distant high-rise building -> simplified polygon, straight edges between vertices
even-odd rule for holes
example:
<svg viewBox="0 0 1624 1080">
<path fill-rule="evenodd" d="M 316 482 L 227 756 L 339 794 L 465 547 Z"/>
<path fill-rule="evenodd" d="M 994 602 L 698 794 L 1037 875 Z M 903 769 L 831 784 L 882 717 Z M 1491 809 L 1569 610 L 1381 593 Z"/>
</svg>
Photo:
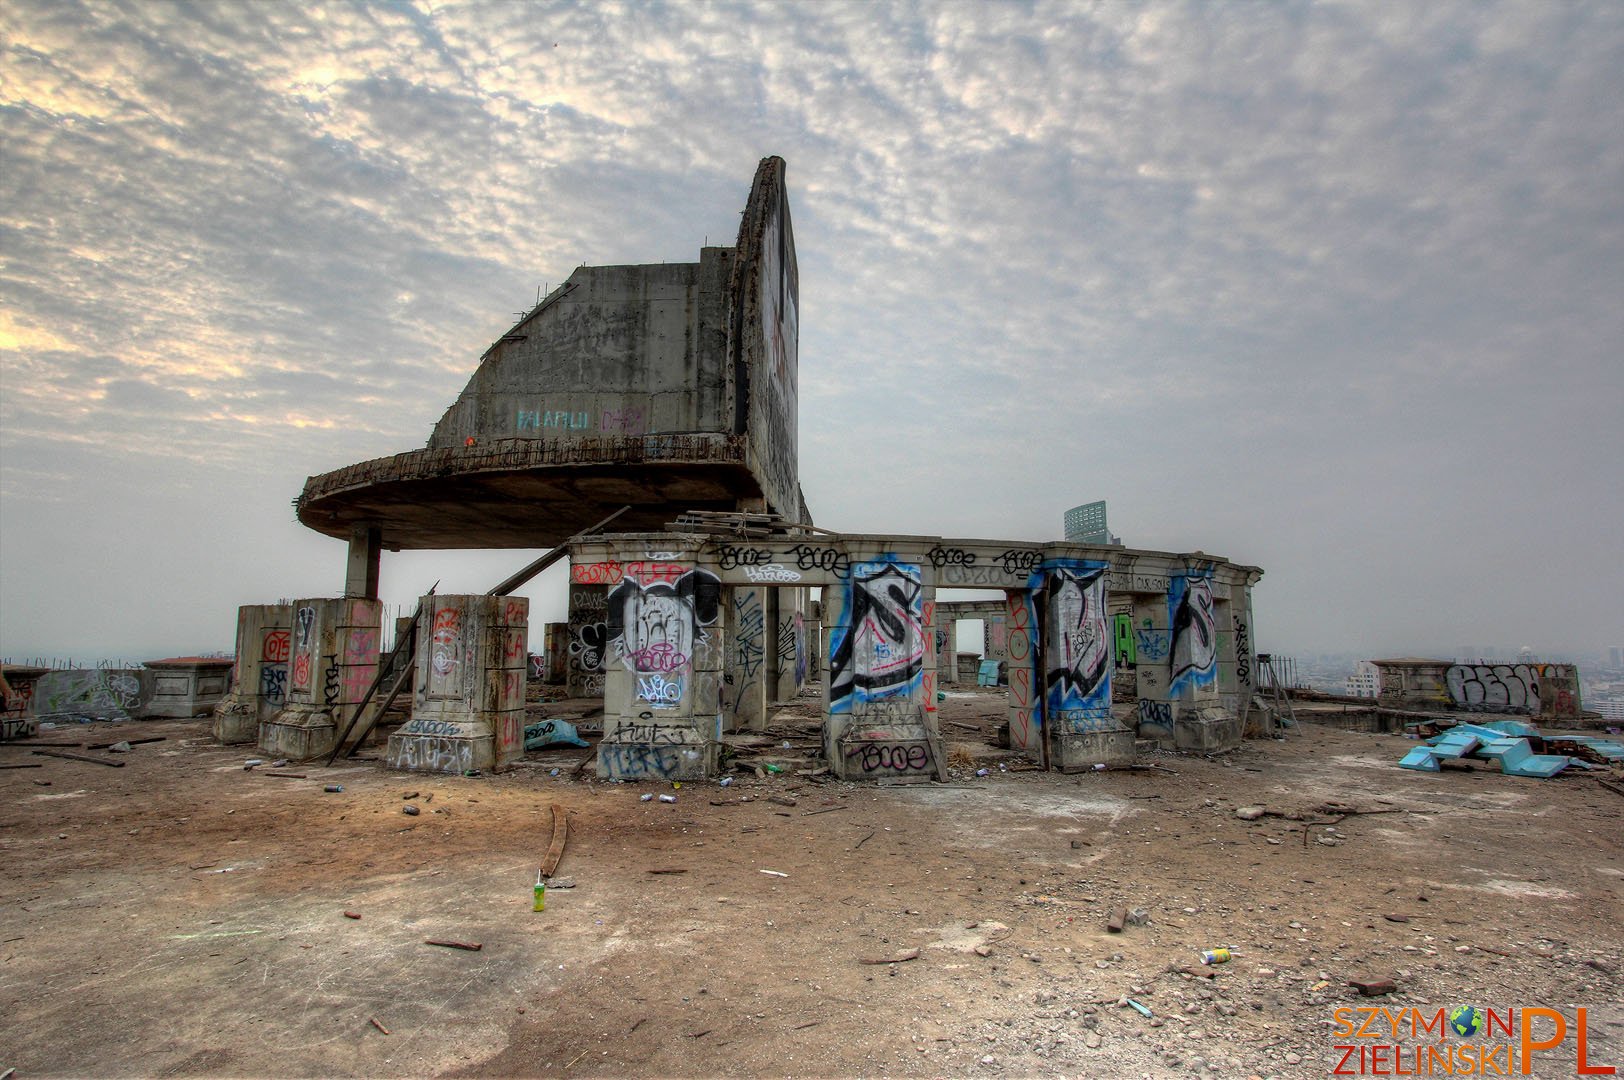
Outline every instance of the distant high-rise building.
<svg viewBox="0 0 1624 1080">
<path fill-rule="evenodd" d="M 1624 671 L 1624 647 L 1619 646 L 1609 647 L 1609 660 L 1610 668 L 1615 671 Z"/>
<path fill-rule="evenodd" d="M 1121 544 L 1121 540 L 1110 533 L 1107 524 L 1107 504 L 1103 500 L 1073 507 L 1065 512 L 1063 520 L 1065 538 L 1068 542 L 1101 545 Z"/>
</svg>

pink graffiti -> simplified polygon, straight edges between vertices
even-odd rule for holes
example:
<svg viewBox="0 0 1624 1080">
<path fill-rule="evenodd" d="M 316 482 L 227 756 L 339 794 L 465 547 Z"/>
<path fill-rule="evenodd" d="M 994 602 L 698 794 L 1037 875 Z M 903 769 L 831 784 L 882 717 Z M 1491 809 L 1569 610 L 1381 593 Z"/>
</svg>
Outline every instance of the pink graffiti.
<svg viewBox="0 0 1624 1080">
<path fill-rule="evenodd" d="M 644 672 L 667 672 L 679 669 L 688 663 L 689 659 L 668 642 L 658 642 L 628 655 L 636 671 Z"/>
</svg>

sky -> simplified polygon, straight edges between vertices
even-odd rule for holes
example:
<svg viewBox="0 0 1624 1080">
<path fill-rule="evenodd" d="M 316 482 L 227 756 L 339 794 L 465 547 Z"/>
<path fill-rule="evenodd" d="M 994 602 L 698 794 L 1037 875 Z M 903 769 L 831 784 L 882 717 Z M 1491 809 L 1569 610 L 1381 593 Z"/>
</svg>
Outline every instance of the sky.
<svg viewBox="0 0 1624 1080">
<path fill-rule="evenodd" d="M 0 656 L 142 658 L 231 649 L 237 605 L 341 592 L 345 545 L 300 527 L 291 508 L 307 476 L 422 445 L 493 339 L 578 264 L 696 262 L 701 245 L 732 245 L 757 161 L 785 157 L 800 268 L 800 480 L 818 525 L 853 532 L 1058 540 L 1066 508 L 1105 498 L 1112 530 L 1133 547 L 1213 553 L 1266 571 L 1254 594 L 1254 641 L 1263 652 L 1451 655 L 1463 645 L 1575 654 L 1624 641 L 1624 5 L 1610 2 L 1251 3 L 266 4 L 11 0 L 0 6 Z M 482 592 L 531 557 L 512 552 L 385 554 L 382 596 L 394 608 L 427 590 Z M 529 588 L 535 623 L 563 618 L 563 581 L 557 568 Z"/>
</svg>

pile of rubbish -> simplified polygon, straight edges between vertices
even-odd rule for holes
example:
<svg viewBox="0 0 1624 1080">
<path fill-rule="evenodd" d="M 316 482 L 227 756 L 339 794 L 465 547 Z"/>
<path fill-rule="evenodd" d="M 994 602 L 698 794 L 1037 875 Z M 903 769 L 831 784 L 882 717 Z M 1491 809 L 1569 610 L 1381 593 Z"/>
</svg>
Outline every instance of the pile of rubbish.
<svg viewBox="0 0 1624 1080">
<path fill-rule="evenodd" d="M 1548 779 L 1571 767 L 1591 769 L 1624 764 L 1624 746 L 1615 741 L 1572 735 L 1545 737 L 1533 726 L 1519 720 L 1499 720 L 1480 724 L 1458 723 L 1409 751 L 1398 763 L 1402 767 L 1422 771 L 1440 772 L 1444 761 L 1471 758 L 1495 762 L 1504 774 Z M 1562 753 L 1544 753 L 1558 749 Z"/>
</svg>

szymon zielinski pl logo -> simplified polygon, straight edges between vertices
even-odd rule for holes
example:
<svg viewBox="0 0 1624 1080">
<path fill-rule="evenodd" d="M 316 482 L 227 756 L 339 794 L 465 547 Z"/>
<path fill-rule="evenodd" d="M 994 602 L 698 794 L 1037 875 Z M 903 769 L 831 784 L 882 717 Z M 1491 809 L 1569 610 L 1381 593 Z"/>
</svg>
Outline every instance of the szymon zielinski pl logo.
<svg viewBox="0 0 1624 1080">
<path fill-rule="evenodd" d="M 1590 1040 L 1585 1007 L 1568 1011 L 1534 1007 L 1495 1009 L 1461 1005 L 1429 1012 L 1416 1007 L 1338 1007 L 1333 1014 L 1333 1076 L 1495 1076 L 1529 1075 L 1542 1055 L 1554 1056 L 1572 1034 L 1577 1043 L 1573 1050 L 1577 1075 L 1617 1075 L 1617 1062 L 1590 1062 Z"/>
</svg>

